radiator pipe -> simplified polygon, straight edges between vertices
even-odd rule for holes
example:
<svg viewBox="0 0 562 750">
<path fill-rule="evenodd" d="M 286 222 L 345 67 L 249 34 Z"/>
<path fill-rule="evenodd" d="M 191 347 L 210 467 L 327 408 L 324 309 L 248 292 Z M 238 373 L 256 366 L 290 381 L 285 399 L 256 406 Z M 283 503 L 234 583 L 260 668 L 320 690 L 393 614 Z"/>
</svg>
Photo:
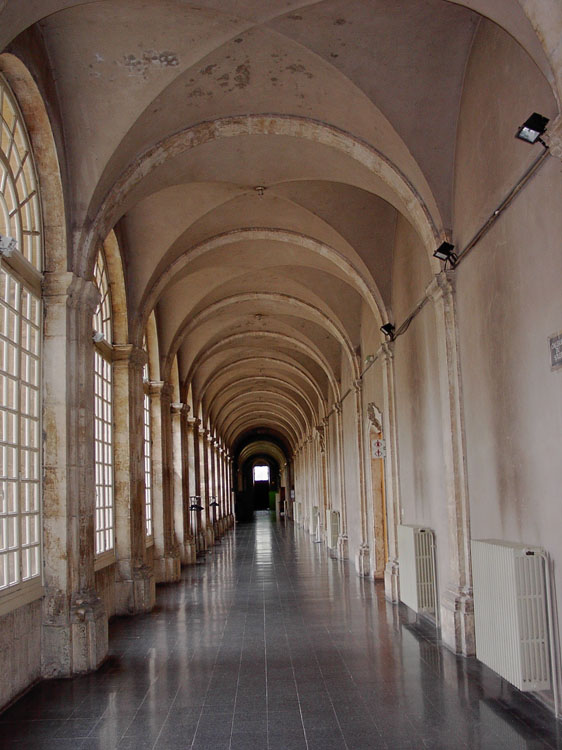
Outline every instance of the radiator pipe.
<svg viewBox="0 0 562 750">
<path fill-rule="evenodd" d="M 554 627 L 554 615 L 552 603 L 552 582 L 550 568 L 550 561 L 547 553 L 541 551 L 539 554 L 543 559 L 545 566 L 545 577 L 549 638 L 549 646 L 552 677 L 552 684 L 554 703 L 554 708 L 555 718 L 558 719 L 559 711 L 559 690 L 557 664 L 557 654 Z"/>
</svg>

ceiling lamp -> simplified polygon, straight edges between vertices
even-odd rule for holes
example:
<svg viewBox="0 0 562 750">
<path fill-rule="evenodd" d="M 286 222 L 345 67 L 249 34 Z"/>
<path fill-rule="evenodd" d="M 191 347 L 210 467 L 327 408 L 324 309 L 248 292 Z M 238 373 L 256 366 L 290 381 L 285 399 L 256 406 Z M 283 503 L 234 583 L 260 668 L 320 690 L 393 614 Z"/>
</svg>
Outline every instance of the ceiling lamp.
<svg viewBox="0 0 562 750">
<path fill-rule="evenodd" d="M 524 141 L 533 144 L 539 141 L 545 146 L 547 145 L 542 141 L 541 137 L 544 133 L 549 120 L 550 119 L 535 112 L 520 126 L 516 134 L 516 138 Z"/>
<path fill-rule="evenodd" d="M 445 266 L 448 261 L 450 263 L 451 269 L 455 267 L 458 261 L 458 256 L 453 252 L 454 248 L 454 245 L 445 241 L 434 251 L 433 256 L 445 262 Z"/>
<path fill-rule="evenodd" d="M 395 336 L 395 326 L 391 323 L 389 322 L 380 327 L 381 332 L 386 336 L 392 341 L 394 340 Z"/>
</svg>

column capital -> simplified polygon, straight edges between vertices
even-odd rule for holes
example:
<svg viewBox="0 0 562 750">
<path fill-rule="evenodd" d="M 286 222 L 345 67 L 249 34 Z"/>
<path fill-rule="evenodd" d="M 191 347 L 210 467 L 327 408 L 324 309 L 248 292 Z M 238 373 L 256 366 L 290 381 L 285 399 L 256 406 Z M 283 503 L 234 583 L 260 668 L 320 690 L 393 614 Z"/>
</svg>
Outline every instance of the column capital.
<svg viewBox="0 0 562 750">
<path fill-rule="evenodd" d="M 455 291 L 455 279 L 456 281 L 454 271 L 442 271 L 434 276 L 432 280 L 426 288 L 426 296 L 434 302 L 436 302 L 443 298 L 451 297 Z"/>
<path fill-rule="evenodd" d="M 171 412 L 172 415 L 187 416 L 190 410 L 190 406 L 186 404 L 179 402 L 172 402 L 170 406 Z"/>
<path fill-rule="evenodd" d="M 341 414 L 342 412 L 342 405 L 341 401 L 338 401 L 334 403 L 333 407 L 334 411 L 338 414 Z"/>
<path fill-rule="evenodd" d="M 166 398 L 171 398 L 173 393 L 173 388 L 171 384 L 165 381 L 149 381 L 148 385 L 149 389 L 149 394 L 152 396 L 158 396 L 163 399 Z"/>
<path fill-rule="evenodd" d="M 188 429 L 194 432 L 196 431 L 201 423 L 201 421 L 200 420 L 194 417 L 187 416 L 187 421 L 186 421 Z"/>
<path fill-rule="evenodd" d="M 148 360 L 147 352 L 133 344 L 128 343 L 126 344 L 114 344 L 112 347 L 112 361 L 115 363 L 126 363 L 138 368 L 143 368 Z"/>
<path fill-rule="evenodd" d="M 42 282 L 43 296 L 48 305 L 50 299 L 55 298 L 66 297 L 66 303 L 70 308 L 81 309 L 85 314 L 93 315 L 100 300 L 100 295 L 96 286 L 93 281 L 85 279 L 69 271 L 61 272 L 45 272 Z"/>
<path fill-rule="evenodd" d="M 394 348 L 394 342 L 384 342 L 380 348 L 383 358 L 385 362 L 391 361 L 394 356 L 393 346 Z"/>
<path fill-rule="evenodd" d="M 357 379 L 353 381 L 353 390 L 357 393 L 361 393 L 363 385 L 363 382 L 361 378 L 357 378 Z"/>
</svg>

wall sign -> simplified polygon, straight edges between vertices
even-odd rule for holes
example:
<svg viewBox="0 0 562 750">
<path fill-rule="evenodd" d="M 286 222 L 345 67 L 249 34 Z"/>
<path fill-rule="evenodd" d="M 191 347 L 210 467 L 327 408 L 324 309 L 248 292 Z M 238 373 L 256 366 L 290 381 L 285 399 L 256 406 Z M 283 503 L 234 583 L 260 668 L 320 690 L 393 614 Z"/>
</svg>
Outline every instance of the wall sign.
<svg viewBox="0 0 562 750">
<path fill-rule="evenodd" d="M 385 440 L 381 438 L 371 439 L 371 444 L 372 458 L 384 458 L 386 455 L 386 449 Z"/>
<path fill-rule="evenodd" d="M 558 369 L 562 367 L 562 332 L 549 336 L 549 344 L 551 368 L 553 370 Z"/>
</svg>

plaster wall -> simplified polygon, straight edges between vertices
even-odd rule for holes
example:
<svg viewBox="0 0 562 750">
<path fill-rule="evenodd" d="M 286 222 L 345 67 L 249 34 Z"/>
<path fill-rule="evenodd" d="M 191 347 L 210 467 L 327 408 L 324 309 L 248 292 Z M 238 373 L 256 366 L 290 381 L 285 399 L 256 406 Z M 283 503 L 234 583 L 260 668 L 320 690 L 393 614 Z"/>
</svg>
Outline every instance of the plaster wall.
<svg viewBox="0 0 562 750">
<path fill-rule="evenodd" d="M 447 525 L 446 502 L 443 471 L 443 444 L 437 359 L 438 355 L 436 336 L 435 315 L 432 303 L 428 302 L 403 335 L 397 337 L 394 347 L 397 402 L 397 427 L 401 508 L 401 523 L 428 526 L 436 535 L 438 591 L 446 585 L 449 559 L 449 537 Z M 421 244 L 412 228 L 403 218 L 397 224 L 393 278 L 393 308 L 397 328 L 423 297 L 431 276 L 429 266 Z"/>
<path fill-rule="evenodd" d="M 41 677 L 41 600 L 37 600 L 16 609 L 0 618 L 0 664 L 2 664 L 2 677 L 0 681 L 0 707 L 4 706 Z"/>
<path fill-rule="evenodd" d="M 562 329 L 562 297 L 560 293 L 562 220 L 561 161 L 549 157 L 539 171 L 457 270 L 458 319 L 464 399 L 467 463 L 472 538 L 494 538 L 543 546 L 553 559 L 557 601 L 562 604 L 562 549 L 560 543 L 560 454 L 562 430 L 562 371 L 551 371 L 547 337 Z M 495 210 L 490 194 L 483 200 L 482 185 L 490 185 L 493 195 L 505 194 L 530 160 L 540 154 L 541 146 L 529 146 L 512 138 L 513 127 L 533 110 L 551 117 L 554 105 L 544 78 L 512 39 L 489 24 L 482 23 L 467 71 L 458 137 L 455 206 L 458 236 L 464 239 L 474 233 L 484 213 Z M 495 122 L 479 116 L 492 108 Z"/>
</svg>

